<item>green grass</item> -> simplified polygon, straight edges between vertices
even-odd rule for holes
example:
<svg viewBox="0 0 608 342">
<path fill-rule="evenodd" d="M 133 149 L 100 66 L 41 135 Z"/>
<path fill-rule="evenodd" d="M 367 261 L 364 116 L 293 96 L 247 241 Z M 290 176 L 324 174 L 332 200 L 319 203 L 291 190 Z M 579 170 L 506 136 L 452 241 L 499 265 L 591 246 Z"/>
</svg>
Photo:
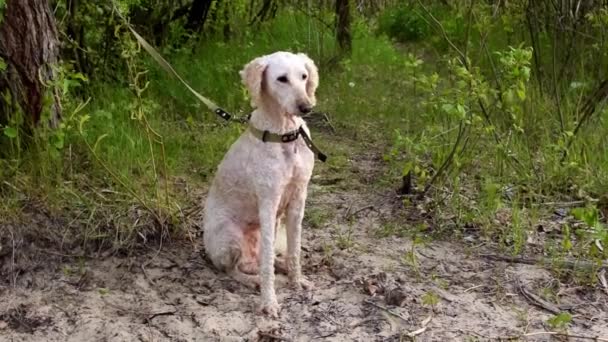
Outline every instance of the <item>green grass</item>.
<svg viewBox="0 0 608 342">
<path fill-rule="evenodd" d="M 375 232 L 379 239 L 390 236 L 432 235 L 437 238 L 456 238 L 469 234 L 468 229 L 474 229 L 483 241 L 494 242 L 507 253 L 520 254 L 528 252 L 527 239 L 540 220 L 552 216 L 553 207 L 544 207 L 542 203 L 597 198 L 608 192 L 608 154 L 600 153 L 608 143 L 608 122 L 605 110 L 580 132 L 565 163 L 561 163 L 561 143 L 554 99 L 539 93 L 532 80 L 525 81 L 526 98 L 502 108 L 488 102 L 492 126 L 486 123 L 475 99 L 476 94 L 463 80 L 480 83 L 479 89 L 494 97 L 488 59 L 478 52 L 479 43 L 473 39 L 471 56 L 483 56 L 471 61 L 475 69 L 464 77 L 445 41 L 435 33 L 419 44 L 396 45 L 386 37 L 371 34 L 367 23 L 355 20 L 352 57 L 337 61 L 333 34 L 312 18 L 285 12 L 253 32 L 245 31 L 228 42 L 212 39 L 179 50 L 163 49 L 168 60 L 193 87 L 236 115 L 245 115 L 250 109 L 238 72 L 251 58 L 278 50 L 304 51 L 317 61 L 321 76 L 318 110 L 327 113 L 338 133 L 312 132 L 316 141 L 331 156 L 328 164 L 318 164 L 315 172 L 325 179 L 342 179 L 326 191 L 364 191 L 380 187 L 386 194 L 397 188 L 404 173 L 413 172 L 416 192 L 422 191 L 449 153 L 457 136 L 459 104 L 471 120 L 467 137 L 446 172 L 427 194 L 428 202 L 421 203 L 414 195 L 403 202 L 409 209 L 421 206 L 432 213 L 412 227 L 395 219 L 386 223 Z M 17 223 L 31 214 L 26 209 L 32 202 L 39 203 L 54 216 L 67 223 L 62 231 L 51 234 L 55 240 L 123 248 L 164 236 L 185 237 L 192 227 L 192 216 L 221 158 L 245 127 L 237 124 L 226 124 L 208 110 L 141 51 L 123 62 L 129 67 L 113 83 L 91 82 L 85 86 L 91 101 L 76 113 L 76 109 L 84 100 L 69 92 L 64 99 L 64 127 L 57 131 L 43 131 L 28 150 L 17 149 L 12 139 L 0 137 L 0 216 Z M 596 235 L 571 230 L 558 241 L 547 241 L 543 249 L 555 258 L 570 257 L 598 260 L 607 256 L 593 248 L 593 242 L 606 226 L 598 222 Z M 376 184 L 355 181 L 354 166 L 364 153 L 385 157 Z M 562 103 L 570 130 L 577 119 L 575 99 L 582 95 L 574 91 L 565 95 Z M 323 228 L 332 216 L 321 208 L 310 208 L 305 219 L 312 228 Z M 488 42 L 494 52 L 511 53 L 503 31 L 495 31 Z M 444 22 L 454 40 L 463 39 L 460 16 Z M 137 87 L 150 83 L 140 98 L 134 94 L 134 74 L 146 70 Z M 514 70 L 527 64 L 500 65 L 505 87 Z M 339 248 L 349 248 L 355 244 L 349 230 L 340 235 Z M 124 50 L 135 53 L 129 36 L 124 35 Z M 496 143 L 492 130 L 498 131 L 502 146 Z M 516 118 L 524 133 L 513 129 Z"/>
</svg>

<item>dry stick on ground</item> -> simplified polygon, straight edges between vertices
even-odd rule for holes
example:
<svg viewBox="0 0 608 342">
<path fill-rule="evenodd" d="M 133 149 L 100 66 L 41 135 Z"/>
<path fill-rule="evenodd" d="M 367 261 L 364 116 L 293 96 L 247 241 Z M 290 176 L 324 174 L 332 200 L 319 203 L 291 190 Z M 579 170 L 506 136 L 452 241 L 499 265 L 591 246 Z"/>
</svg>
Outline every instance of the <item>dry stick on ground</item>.
<svg viewBox="0 0 608 342">
<path fill-rule="evenodd" d="M 547 258 L 531 257 L 529 258 L 508 256 L 491 254 L 480 254 L 481 257 L 491 260 L 532 265 L 549 265 L 555 261 Z M 608 269 L 608 264 L 606 263 L 597 264 L 590 262 L 567 260 L 561 260 L 556 263 L 562 266 L 570 269 L 581 268 L 590 269 L 599 268 L 597 270 Z"/>
<path fill-rule="evenodd" d="M 540 332 L 536 332 L 528 333 L 520 335 L 516 335 L 493 337 L 489 339 L 494 340 L 520 340 L 523 338 L 536 336 L 543 335 L 548 335 L 561 337 L 565 337 L 569 339 L 574 338 L 578 339 L 594 341 L 607 342 L 608 338 L 588 336 L 576 335 L 564 333 L 548 331 L 542 331 Z"/>
<path fill-rule="evenodd" d="M 608 282 L 605 275 L 607 270 L 603 269 L 598 273 L 598 277 L 603 287 L 606 294 L 608 294 Z"/>
<path fill-rule="evenodd" d="M 421 334 L 426 331 L 427 327 L 431 320 L 433 316 L 431 315 L 421 322 L 422 327 L 414 331 L 406 333 L 403 335 L 410 337 L 414 337 Z M 404 321 L 404 322 L 408 322 L 405 318 L 400 315 L 381 305 L 375 303 L 370 300 L 365 300 L 364 302 L 382 310 L 393 316 L 398 318 Z"/>
<path fill-rule="evenodd" d="M 370 300 L 364 300 L 365 303 L 380 309 L 395 317 L 396 317 L 404 321 L 404 322 L 408 322 L 407 319 L 406 319 L 397 313 L 394 312 L 389 309 L 388 308 L 381 305 L 377 304 Z"/>
<path fill-rule="evenodd" d="M 165 311 L 152 314 L 149 316 L 144 318 L 144 322 L 142 323 L 150 323 L 152 319 L 153 319 L 159 316 L 171 316 L 176 314 L 177 312 L 177 310 L 173 310 L 171 311 Z"/>
<path fill-rule="evenodd" d="M 262 338 L 267 338 L 273 340 L 280 341 L 284 341 L 288 342 L 292 341 L 291 339 L 284 337 L 276 335 L 270 333 L 260 332 L 262 331 L 258 332 L 258 336 Z"/>
<path fill-rule="evenodd" d="M 562 311 L 558 307 L 544 300 L 538 296 L 526 289 L 519 279 L 517 281 L 517 286 L 522 295 L 530 302 L 535 305 L 548 311 L 556 315 Z"/>
<path fill-rule="evenodd" d="M 343 333 L 344 332 L 349 330 L 347 329 L 354 329 L 362 325 L 370 322 L 385 321 L 387 320 L 384 318 L 368 318 L 357 322 L 354 322 L 348 325 L 342 325 L 341 327 L 334 330 L 325 334 L 315 336 L 315 339 L 331 337 L 339 333 Z"/>
</svg>

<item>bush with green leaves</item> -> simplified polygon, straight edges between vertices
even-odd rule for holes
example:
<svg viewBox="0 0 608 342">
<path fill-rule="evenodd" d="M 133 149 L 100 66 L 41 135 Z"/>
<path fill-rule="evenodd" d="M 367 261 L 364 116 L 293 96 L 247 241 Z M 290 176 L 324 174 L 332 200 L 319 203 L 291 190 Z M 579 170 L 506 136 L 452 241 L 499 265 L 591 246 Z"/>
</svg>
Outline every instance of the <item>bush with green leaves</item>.
<svg viewBox="0 0 608 342">
<path fill-rule="evenodd" d="M 407 4 L 402 4 L 395 7 L 389 8 L 384 11 L 379 18 L 379 31 L 400 42 L 419 41 L 429 36 L 431 29 L 427 21 L 422 16 L 421 10 L 418 6 Z"/>
</svg>

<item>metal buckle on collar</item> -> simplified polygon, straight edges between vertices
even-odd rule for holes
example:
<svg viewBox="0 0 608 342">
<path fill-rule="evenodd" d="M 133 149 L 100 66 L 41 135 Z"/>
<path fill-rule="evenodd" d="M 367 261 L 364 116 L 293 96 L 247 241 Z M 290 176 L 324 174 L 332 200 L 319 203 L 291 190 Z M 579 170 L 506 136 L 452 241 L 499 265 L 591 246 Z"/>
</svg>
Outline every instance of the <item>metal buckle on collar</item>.
<svg viewBox="0 0 608 342">
<path fill-rule="evenodd" d="M 297 131 L 290 132 L 282 135 L 281 137 L 281 141 L 285 143 L 293 141 L 297 139 L 299 135 L 299 131 L 295 130 Z"/>
</svg>

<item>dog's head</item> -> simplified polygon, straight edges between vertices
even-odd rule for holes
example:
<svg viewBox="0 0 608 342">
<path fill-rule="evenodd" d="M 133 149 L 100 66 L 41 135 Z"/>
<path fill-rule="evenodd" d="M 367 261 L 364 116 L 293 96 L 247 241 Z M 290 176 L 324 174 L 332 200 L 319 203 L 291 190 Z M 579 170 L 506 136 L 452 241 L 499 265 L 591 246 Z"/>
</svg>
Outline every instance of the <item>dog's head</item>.
<svg viewBox="0 0 608 342">
<path fill-rule="evenodd" d="M 251 105 L 255 108 L 271 109 L 278 107 L 281 114 L 292 115 L 300 115 L 309 113 L 316 102 L 315 93 L 318 83 L 318 73 L 316 65 L 308 56 L 302 53 L 295 54 L 287 52 L 278 52 L 257 58 L 248 63 L 240 73 L 243 83 L 248 89 L 251 99 Z"/>
</svg>

